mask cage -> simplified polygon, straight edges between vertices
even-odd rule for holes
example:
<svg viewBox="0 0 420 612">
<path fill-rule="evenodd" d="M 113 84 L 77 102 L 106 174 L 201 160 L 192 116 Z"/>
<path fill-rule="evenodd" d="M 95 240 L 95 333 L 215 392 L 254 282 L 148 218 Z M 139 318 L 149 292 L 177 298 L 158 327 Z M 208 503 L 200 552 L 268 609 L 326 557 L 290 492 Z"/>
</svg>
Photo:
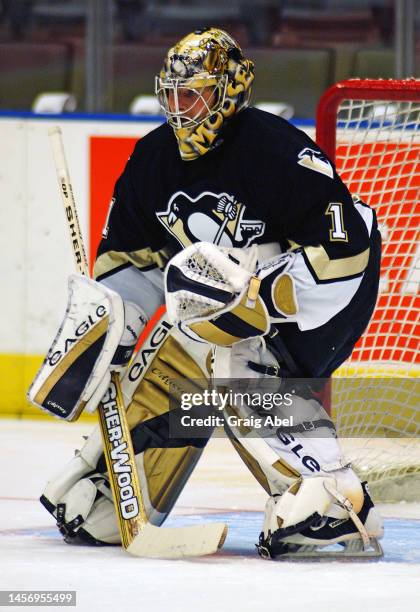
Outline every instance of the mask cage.
<svg viewBox="0 0 420 612">
<path fill-rule="evenodd" d="M 159 103 L 167 118 L 169 124 L 176 129 L 197 126 L 221 109 L 225 101 L 228 82 L 228 75 L 222 75 L 214 76 L 206 74 L 199 74 L 191 78 L 186 79 L 166 77 L 162 79 L 159 75 L 155 79 L 155 90 Z M 184 89 L 193 93 L 190 106 L 180 110 L 179 97 L 180 90 Z M 213 90 L 207 98 L 202 95 L 212 86 Z M 172 95 L 174 109 L 171 111 L 169 99 Z M 193 107 L 197 107 L 195 111 Z"/>
</svg>

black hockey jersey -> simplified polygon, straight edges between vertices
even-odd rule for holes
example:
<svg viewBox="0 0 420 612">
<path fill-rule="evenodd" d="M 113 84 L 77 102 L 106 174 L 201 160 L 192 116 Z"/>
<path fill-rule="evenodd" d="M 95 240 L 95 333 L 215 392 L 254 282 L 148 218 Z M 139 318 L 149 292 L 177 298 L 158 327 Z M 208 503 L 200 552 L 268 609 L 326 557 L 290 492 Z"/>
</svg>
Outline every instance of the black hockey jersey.
<svg viewBox="0 0 420 612">
<path fill-rule="evenodd" d="M 94 272 L 96 279 L 101 280 L 128 266 L 133 266 L 145 272 L 157 268 L 163 269 L 168 259 L 176 252 L 194 242 L 207 241 L 221 246 L 245 248 L 254 243 L 259 245 L 264 258 L 290 250 L 296 253 L 293 269 L 288 271 L 294 276 L 299 312 L 292 319 L 304 330 L 322 325 L 348 304 L 358 288 L 369 259 L 370 235 L 376 224 L 374 213 L 367 205 L 352 197 L 337 174 L 332 163 L 306 134 L 284 120 L 250 107 L 238 114 L 229 124 L 218 147 L 194 161 L 181 161 L 173 129 L 166 123 L 139 140 L 121 176 L 116 184 L 110 212 L 99 249 Z"/>
</svg>

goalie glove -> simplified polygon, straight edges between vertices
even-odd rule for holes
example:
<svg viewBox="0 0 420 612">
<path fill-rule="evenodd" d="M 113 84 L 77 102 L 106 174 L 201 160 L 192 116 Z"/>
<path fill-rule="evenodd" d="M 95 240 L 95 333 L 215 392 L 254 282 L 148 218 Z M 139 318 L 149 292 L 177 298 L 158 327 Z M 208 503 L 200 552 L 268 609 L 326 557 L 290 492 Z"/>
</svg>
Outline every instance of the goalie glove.
<svg viewBox="0 0 420 612">
<path fill-rule="evenodd" d="M 102 284 L 83 276 L 70 275 L 68 285 L 68 303 L 64 319 L 47 355 L 28 392 L 28 399 L 34 404 L 53 415 L 71 421 L 76 420 L 84 409 L 93 412 L 106 390 L 110 380 L 110 369 L 122 369 L 128 363 L 136 344 L 138 335 L 147 320 L 137 305 L 130 303 L 125 303 L 119 295 Z"/>
<path fill-rule="evenodd" d="M 167 267 L 165 275 L 165 290 L 167 311 L 170 321 L 188 336 L 198 341 L 223 346 L 229 346 L 246 339 L 264 335 L 268 332 L 271 320 L 278 320 L 295 311 L 294 304 L 296 300 L 292 276 L 284 274 L 292 264 L 293 256 L 289 254 L 275 258 L 257 269 L 257 259 L 258 249 L 255 244 L 249 249 L 234 249 L 222 248 L 206 242 L 200 242 L 191 245 L 173 257 Z M 285 300 L 286 292 L 289 297 Z"/>
<path fill-rule="evenodd" d="M 289 271 L 293 264 L 296 256 L 292 253 L 284 253 L 264 262 L 257 268 L 257 257 L 258 249 L 255 244 L 249 249 L 221 248 L 205 241 L 191 245 L 173 257 L 168 264 L 165 275 L 165 290 L 167 311 L 171 322 L 187 335 L 195 340 L 221 346 L 229 346 L 246 339 L 267 334 L 271 322 L 290 320 L 298 313 L 294 278 Z"/>
<path fill-rule="evenodd" d="M 254 246 L 247 250 L 220 248 L 210 243 L 200 242 L 189 246 L 171 259 L 165 271 L 165 291 L 167 311 L 170 321 L 188 336 L 195 340 L 221 346 L 230 346 L 245 339 L 263 335 L 269 331 L 269 316 L 265 305 L 259 294 L 260 281 L 255 275 L 258 248 Z"/>
</svg>

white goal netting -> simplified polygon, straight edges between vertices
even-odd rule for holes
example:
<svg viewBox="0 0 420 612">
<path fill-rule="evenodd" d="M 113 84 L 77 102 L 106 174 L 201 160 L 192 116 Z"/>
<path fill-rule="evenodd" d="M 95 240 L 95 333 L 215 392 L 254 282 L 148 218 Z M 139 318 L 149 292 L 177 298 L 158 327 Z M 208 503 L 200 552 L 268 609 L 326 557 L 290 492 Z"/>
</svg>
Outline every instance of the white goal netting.
<svg viewBox="0 0 420 612">
<path fill-rule="evenodd" d="M 338 172 L 352 193 L 358 195 L 375 209 L 383 241 L 380 289 L 380 295 L 372 321 L 349 359 L 337 372 L 332 387 L 332 409 L 346 454 L 362 477 L 367 479 L 377 497 L 387 500 L 420 498 L 420 365 L 419 342 L 420 333 L 419 314 L 420 251 L 419 232 L 420 210 L 420 81 L 410 80 L 404 81 L 376 81 L 350 80 L 335 86 L 325 94 L 319 106 L 317 120 L 317 142 L 335 160 Z"/>
</svg>

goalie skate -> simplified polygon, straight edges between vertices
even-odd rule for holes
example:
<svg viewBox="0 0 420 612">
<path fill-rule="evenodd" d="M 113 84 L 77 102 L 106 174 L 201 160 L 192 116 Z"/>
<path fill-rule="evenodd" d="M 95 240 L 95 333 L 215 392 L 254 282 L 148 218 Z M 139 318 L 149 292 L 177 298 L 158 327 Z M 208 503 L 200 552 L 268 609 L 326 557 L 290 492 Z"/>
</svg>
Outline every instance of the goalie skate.
<svg viewBox="0 0 420 612">
<path fill-rule="evenodd" d="M 302 559 L 343 558 L 377 558 L 383 556 L 383 550 L 378 540 L 383 536 L 383 525 L 382 520 L 371 499 L 367 487 L 367 483 L 362 483 L 364 495 L 364 503 L 357 516 L 364 527 L 368 537 L 368 541 L 363 539 L 359 530 L 351 518 L 338 519 L 326 516 L 321 517 L 316 512 L 303 523 L 298 531 L 299 525 L 278 530 L 267 538 L 261 533 L 257 549 L 260 556 L 267 559 L 273 559 L 278 557 L 282 560 L 298 558 Z"/>
</svg>

